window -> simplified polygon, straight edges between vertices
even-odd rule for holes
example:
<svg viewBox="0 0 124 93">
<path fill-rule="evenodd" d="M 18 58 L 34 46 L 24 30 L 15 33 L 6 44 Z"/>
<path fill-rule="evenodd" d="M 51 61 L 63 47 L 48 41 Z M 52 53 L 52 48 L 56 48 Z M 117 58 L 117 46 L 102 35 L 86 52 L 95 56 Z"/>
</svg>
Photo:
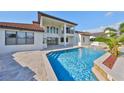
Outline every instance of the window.
<svg viewBox="0 0 124 93">
<path fill-rule="evenodd" d="M 53 27 L 51 27 L 51 33 L 53 33 Z"/>
<path fill-rule="evenodd" d="M 73 35 L 74 33 L 74 27 L 71 27 L 70 30 Z"/>
<path fill-rule="evenodd" d="M 67 33 L 70 33 L 69 27 L 66 28 Z"/>
<path fill-rule="evenodd" d="M 64 38 L 62 36 L 61 41 L 62 42 L 64 42 Z M 68 42 L 68 38 L 66 38 L 66 42 Z"/>
<path fill-rule="evenodd" d="M 17 45 L 30 44 L 34 44 L 34 33 L 32 32 L 18 32 L 10 31 L 6 31 L 5 34 L 5 44 L 8 45 Z"/>
<path fill-rule="evenodd" d="M 49 27 L 47 25 L 47 33 L 49 33 Z"/>
<path fill-rule="evenodd" d="M 64 42 L 64 38 L 62 36 L 61 41 L 62 42 Z"/>
<path fill-rule="evenodd" d="M 50 37 L 48 37 L 47 40 L 47 45 L 58 45 L 58 38 Z"/>
<path fill-rule="evenodd" d="M 54 26 L 53 28 L 53 32 L 56 33 L 56 30 Z"/>
<path fill-rule="evenodd" d="M 66 38 L 66 42 L 68 42 L 68 38 Z"/>
<path fill-rule="evenodd" d="M 5 35 L 5 44 L 8 45 L 15 45 L 16 43 L 16 32 L 6 32 Z"/>
<path fill-rule="evenodd" d="M 50 31 L 52 34 L 52 27 L 50 27 Z"/>
<path fill-rule="evenodd" d="M 43 44 L 46 44 L 47 42 L 47 38 L 43 38 Z"/>
<path fill-rule="evenodd" d="M 52 33 L 54 33 L 54 27 L 52 27 Z"/>
<path fill-rule="evenodd" d="M 26 44 L 26 33 L 24 32 L 17 32 L 17 44 L 21 44 L 19 45 L 23 44 Z"/>
<path fill-rule="evenodd" d="M 58 28 L 56 28 L 56 32 L 58 35 Z"/>
<path fill-rule="evenodd" d="M 85 37 L 83 37 L 83 42 L 85 42 Z"/>
<path fill-rule="evenodd" d="M 34 33 L 32 32 L 27 32 L 27 39 L 26 37 L 27 41 L 26 39 L 27 42 L 25 43 L 30 44 L 34 44 Z"/>
</svg>

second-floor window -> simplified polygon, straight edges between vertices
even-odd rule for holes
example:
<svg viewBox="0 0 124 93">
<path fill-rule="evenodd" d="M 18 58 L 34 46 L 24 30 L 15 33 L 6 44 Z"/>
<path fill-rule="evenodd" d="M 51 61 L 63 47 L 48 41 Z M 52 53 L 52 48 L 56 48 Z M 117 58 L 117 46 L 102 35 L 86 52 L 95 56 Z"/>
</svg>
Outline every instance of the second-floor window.
<svg viewBox="0 0 124 93">
<path fill-rule="evenodd" d="M 58 35 L 58 28 L 56 28 L 56 32 Z"/>
<path fill-rule="evenodd" d="M 68 26 L 66 29 L 67 34 L 68 33 L 70 33 L 70 30 Z"/>
<path fill-rule="evenodd" d="M 52 33 L 52 27 L 50 27 L 50 33 Z"/>
<path fill-rule="evenodd" d="M 47 26 L 47 33 L 51 32 L 50 31 L 49 26 Z"/>
<path fill-rule="evenodd" d="M 54 26 L 53 29 L 54 35 L 56 32 L 56 30 Z"/>
<path fill-rule="evenodd" d="M 47 26 L 47 33 L 51 33 L 58 34 L 58 28 L 54 27 L 51 27 Z"/>
<path fill-rule="evenodd" d="M 73 34 L 74 34 L 74 29 L 71 27 L 66 27 L 66 33 Z M 63 26 L 62 34 L 64 34 L 64 28 Z"/>
</svg>

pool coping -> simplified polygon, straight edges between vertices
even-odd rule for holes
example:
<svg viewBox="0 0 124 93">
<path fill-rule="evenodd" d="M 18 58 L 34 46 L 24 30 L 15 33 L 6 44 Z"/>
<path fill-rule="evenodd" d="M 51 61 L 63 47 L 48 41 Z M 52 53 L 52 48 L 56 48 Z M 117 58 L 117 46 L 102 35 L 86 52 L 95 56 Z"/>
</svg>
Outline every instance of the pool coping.
<svg viewBox="0 0 124 93">
<path fill-rule="evenodd" d="M 43 51 L 42 54 L 43 52 L 43 59 L 45 67 L 45 70 L 47 75 L 46 76 L 48 77 L 46 77 L 48 81 L 58 81 L 58 80 L 51 66 L 51 65 L 48 60 L 47 56 L 47 52 Z"/>
</svg>

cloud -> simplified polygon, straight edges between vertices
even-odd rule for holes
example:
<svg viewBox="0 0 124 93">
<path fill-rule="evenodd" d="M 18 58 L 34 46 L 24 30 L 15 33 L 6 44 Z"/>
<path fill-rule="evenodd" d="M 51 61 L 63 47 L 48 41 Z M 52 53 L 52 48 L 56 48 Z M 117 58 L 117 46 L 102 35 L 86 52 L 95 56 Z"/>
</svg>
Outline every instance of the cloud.
<svg viewBox="0 0 124 93">
<path fill-rule="evenodd" d="M 114 13 L 112 12 L 108 12 L 104 15 L 106 16 L 110 16 Z"/>
</svg>

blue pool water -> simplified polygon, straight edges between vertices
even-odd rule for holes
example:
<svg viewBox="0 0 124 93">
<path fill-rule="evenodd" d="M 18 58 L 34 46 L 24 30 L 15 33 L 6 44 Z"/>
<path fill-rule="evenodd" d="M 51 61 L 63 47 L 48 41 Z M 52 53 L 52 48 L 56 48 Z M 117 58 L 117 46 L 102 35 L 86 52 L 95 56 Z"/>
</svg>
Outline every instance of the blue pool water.
<svg viewBox="0 0 124 93">
<path fill-rule="evenodd" d="M 92 68 L 94 64 L 93 63 L 94 60 L 101 56 L 105 53 L 105 51 L 99 50 L 88 48 L 77 48 L 75 49 L 64 50 L 62 51 L 50 52 L 47 56 L 50 63 L 58 79 L 58 80 L 63 81 L 75 81 L 79 80 L 88 81 L 92 81 L 97 80 L 95 76 L 92 72 Z"/>
</svg>

